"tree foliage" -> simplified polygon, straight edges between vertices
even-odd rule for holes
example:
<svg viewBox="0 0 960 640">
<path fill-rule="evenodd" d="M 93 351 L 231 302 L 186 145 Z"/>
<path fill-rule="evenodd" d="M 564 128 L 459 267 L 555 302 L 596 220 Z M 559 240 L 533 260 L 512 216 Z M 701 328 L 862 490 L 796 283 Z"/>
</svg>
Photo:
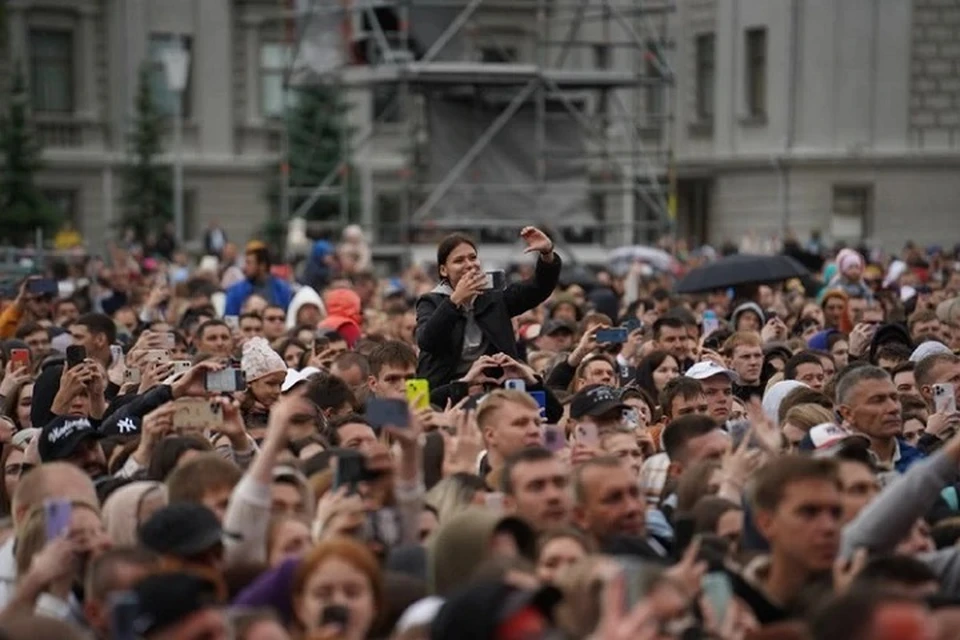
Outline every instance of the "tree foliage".
<svg viewBox="0 0 960 640">
<path fill-rule="evenodd" d="M 35 175 L 43 166 L 41 145 L 35 134 L 30 117 L 29 98 L 22 68 L 18 63 L 14 68 L 7 112 L 0 116 L 0 217 L 0 241 L 6 242 L 21 246 L 34 240 L 37 228 L 41 228 L 49 238 L 61 224 L 61 214 L 45 197 L 35 182 Z"/>
<path fill-rule="evenodd" d="M 290 214 L 296 212 L 308 199 L 313 188 L 323 183 L 331 172 L 336 172 L 336 176 L 329 184 L 329 192 L 320 196 L 307 210 L 305 218 L 312 222 L 335 223 L 341 219 L 341 188 L 347 188 L 347 202 L 351 219 L 358 213 L 359 199 L 356 180 L 352 178 L 349 164 L 338 170 L 341 161 L 348 158 L 349 142 L 353 133 L 347 122 L 347 109 L 337 89 L 319 84 L 294 90 L 286 116 L 288 143 L 287 165 L 290 175 Z M 262 230 L 273 238 L 284 238 L 288 221 L 282 220 L 282 173 L 279 167 L 272 173 L 266 195 L 270 206 L 270 217 Z"/>
<path fill-rule="evenodd" d="M 135 105 L 135 119 L 128 140 L 128 161 L 122 171 L 122 183 L 121 218 L 118 225 L 125 229 L 132 228 L 141 240 L 150 232 L 160 232 L 166 224 L 173 220 L 172 201 L 173 196 L 172 179 L 172 169 L 169 165 L 160 163 L 158 157 L 163 153 L 163 134 L 165 127 L 165 117 L 157 107 L 150 84 L 149 69 L 145 64 L 140 70 Z"/>
</svg>

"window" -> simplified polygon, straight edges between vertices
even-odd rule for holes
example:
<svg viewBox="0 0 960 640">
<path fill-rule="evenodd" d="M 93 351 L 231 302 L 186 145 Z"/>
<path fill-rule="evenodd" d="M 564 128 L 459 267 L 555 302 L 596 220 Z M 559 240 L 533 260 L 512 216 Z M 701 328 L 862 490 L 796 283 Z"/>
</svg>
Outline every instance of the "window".
<svg viewBox="0 0 960 640">
<path fill-rule="evenodd" d="M 71 222 L 75 228 L 79 226 L 80 218 L 77 211 L 78 199 L 76 190 L 64 189 L 47 189 L 43 191 L 43 195 L 52 208 L 57 212 L 63 222 Z"/>
<path fill-rule="evenodd" d="M 766 96 L 767 86 L 766 82 L 767 68 L 767 32 L 765 28 L 754 28 L 746 31 L 746 101 L 747 113 L 750 117 L 761 118 L 766 117 Z"/>
<path fill-rule="evenodd" d="M 285 108 L 285 73 L 291 62 L 291 50 L 289 45 L 280 43 L 263 43 L 260 49 L 260 61 L 261 111 L 262 116 L 270 118 L 283 116 Z"/>
<path fill-rule="evenodd" d="M 610 57 L 611 49 L 609 45 L 605 44 L 594 44 L 592 47 L 594 64 L 594 68 L 600 70 L 606 70 L 610 68 Z"/>
<path fill-rule="evenodd" d="M 648 126 L 659 127 L 665 111 L 664 104 L 664 86 L 661 61 L 657 53 L 658 49 L 653 46 L 646 51 L 645 57 L 645 72 L 649 79 L 645 89 L 645 96 L 644 100 Z"/>
<path fill-rule="evenodd" d="M 714 113 L 715 56 L 715 37 L 713 33 L 697 35 L 695 43 L 696 69 L 696 116 L 699 121 L 712 121 Z"/>
<path fill-rule="evenodd" d="M 866 238 L 869 233 L 869 223 L 872 216 L 872 186 L 834 186 L 833 191 L 831 233 L 834 240 L 838 240 L 858 242 Z"/>
<path fill-rule="evenodd" d="M 154 103 L 162 115 L 173 116 L 177 111 L 177 95 L 169 87 L 163 60 L 164 52 L 179 45 L 191 52 L 191 37 L 171 34 L 151 34 L 149 44 L 150 86 Z M 182 94 L 181 115 L 186 118 L 190 116 L 190 110 L 192 90 L 192 73 L 188 67 L 186 86 Z"/>
<path fill-rule="evenodd" d="M 68 30 L 32 29 L 29 34 L 30 60 L 30 71 L 32 107 L 36 112 L 72 113 L 74 109 L 74 68 L 73 33 Z"/>
</svg>

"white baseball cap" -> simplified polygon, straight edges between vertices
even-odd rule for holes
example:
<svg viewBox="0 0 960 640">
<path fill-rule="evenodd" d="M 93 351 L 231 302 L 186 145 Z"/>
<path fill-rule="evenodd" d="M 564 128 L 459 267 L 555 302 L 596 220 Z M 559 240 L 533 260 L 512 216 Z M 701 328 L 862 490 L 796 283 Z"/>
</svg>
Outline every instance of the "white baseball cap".
<svg viewBox="0 0 960 640">
<path fill-rule="evenodd" d="M 322 372 L 317 368 L 308 366 L 299 371 L 292 369 L 288 369 L 284 380 L 281 386 L 281 392 L 286 393 L 301 383 L 306 381 L 313 375 Z"/>
<path fill-rule="evenodd" d="M 695 364 L 688 369 L 685 374 L 686 377 L 702 381 L 717 375 L 723 375 L 728 377 L 733 383 L 737 383 L 739 379 L 738 375 L 733 371 L 723 367 L 711 360 L 705 360 Z"/>
</svg>

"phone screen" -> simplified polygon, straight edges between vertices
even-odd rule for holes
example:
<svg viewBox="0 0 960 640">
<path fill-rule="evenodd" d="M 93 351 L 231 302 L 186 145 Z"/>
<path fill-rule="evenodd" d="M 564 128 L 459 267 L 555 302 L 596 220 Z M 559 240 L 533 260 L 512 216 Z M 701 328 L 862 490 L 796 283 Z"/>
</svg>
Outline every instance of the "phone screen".
<svg viewBox="0 0 960 640">
<path fill-rule="evenodd" d="M 66 363 L 68 368 L 73 368 L 81 364 L 85 360 L 87 356 L 85 348 L 83 346 L 75 345 L 67 346 L 66 353 Z"/>
<path fill-rule="evenodd" d="M 72 503 L 68 500 L 55 499 L 44 501 L 46 539 L 50 541 L 58 538 L 66 532 L 69 528 L 72 517 Z"/>
<path fill-rule="evenodd" d="M 375 398 L 367 401 L 365 416 L 367 420 L 374 429 L 381 429 L 388 426 L 399 428 L 407 428 L 409 424 L 409 406 L 404 400 Z"/>
<path fill-rule="evenodd" d="M 228 368 L 220 371 L 208 371 L 205 377 L 205 387 L 207 391 L 218 393 L 234 393 L 243 390 L 245 386 L 243 375 L 239 369 L 232 368 Z"/>
<path fill-rule="evenodd" d="M 358 483 L 367 479 L 365 459 L 362 454 L 356 453 L 338 455 L 336 462 L 336 470 L 334 478 L 334 488 L 349 487 L 352 494 L 355 490 Z"/>
<path fill-rule="evenodd" d="M 626 328 L 615 328 L 613 329 L 603 329 L 596 332 L 596 342 L 609 344 L 612 343 L 625 343 L 628 337 Z"/>
<path fill-rule="evenodd" d="M 28 367 L 30 362 L 30 353 L 29 349 L 12 349 L 10 353 L 10 360 L 19 368 Z"/>
<path fill-rule="evenodd" d="M 727 574 L 721 571 L 707 573 L 701 580 L 701 586 L 704 596 L 712 611 L 717 628 L 723 628 L 733 596 L 733 590 L 730 578 Z"/>
</svg>

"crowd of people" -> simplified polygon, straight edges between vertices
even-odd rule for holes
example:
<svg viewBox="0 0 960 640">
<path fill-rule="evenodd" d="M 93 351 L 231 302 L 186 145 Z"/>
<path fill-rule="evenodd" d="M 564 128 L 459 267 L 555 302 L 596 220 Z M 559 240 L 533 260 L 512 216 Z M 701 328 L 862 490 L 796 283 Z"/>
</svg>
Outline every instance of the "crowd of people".
<svg viewBox="0 0 960 640">
<path fill-rule="evenodd" d="M 923 640 L 960 637 L 960 309 L 960 253 L 909 245 L 897 256 L 808 245 L 824 266 L 807 278 L 680 295 L 671 292 L 682 270 L 718 259 L 710 252 L 676 254 L 679 271 L 663 272 L 639 260 L 623 269 L 599 268 L 589 282 L 570 279 L 549 235 L 525 226 L 513 270 L 484 270 L 483 247 L 461 233 L 441 240 L 434 265 L 412 265 L 397 277 L 378 277 L 362 229 L 348 228 L 339 244 L 318 240 L 303 265 L 275 264 L 262 242 L 237 249 L 222 232 L 209 232 L 199 258 L 124 241 L 100 259 L 81 255 L 41 267 L 1 301 L 0 639 L 197 640 L 458 640 L 752 638 Z"/>
</svg>

